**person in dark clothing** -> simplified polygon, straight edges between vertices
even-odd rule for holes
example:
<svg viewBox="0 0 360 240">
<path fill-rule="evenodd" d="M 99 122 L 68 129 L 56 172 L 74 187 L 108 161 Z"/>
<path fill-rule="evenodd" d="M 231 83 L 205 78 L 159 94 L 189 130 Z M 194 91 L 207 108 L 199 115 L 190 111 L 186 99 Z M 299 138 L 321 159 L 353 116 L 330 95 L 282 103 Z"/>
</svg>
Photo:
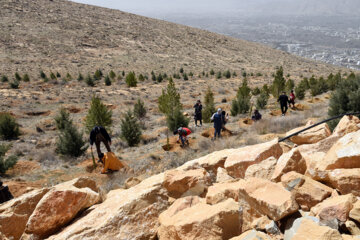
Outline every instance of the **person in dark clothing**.
<svg viewBox="0 0 360 240">
<path fill-rule="evenodd" d="M 214 139 L 215 141 L 216 137 L 220 138 L 221 136 L 221 130 L 223 125 L 222 116 L 222 110 L 220 107 L 217 112 L 212 115 L 211 119 L 214 123 L 215 132 L 214 133 Z"/>
<path fill-rule="evenodd" d="M 185 127 L 181 127 L 179 128 L 173 132 L 175 134 L 173 135 L 179 134 L 179 138 L 177 142 L 181 141 L 182 145 L 180 146 L 185 147 L 187 143 L 188 146 L 189 144 L 189 140 L 188 142 L 187 136 L 191 134 L 192 133 L 191 130 Z"/>
<path fill-rule="evenodd" d="M 3 184 L 0 180 L 0 204 L 8 201 L 12 199 L 13 199 L 13 197 L 10 191 L 9 190 L 8 186 L 3 186 Z"/>
<path fill-rule="evenodd" d="M 91 150 L 94 143 L 95 143 L 99 159 L 102 155 L 100 147 L 100 143 L 103 142 L 108 152 L 111 152 L 110 146 L 111 144 L 111 139 L 105 128 L 101 126 L 95 126 L 90 133 L 90 140 Z"/>
<path fill-rule="evenodd" d="M 254 116 L 253 114 L 252 118 L 253 121 L 257 121 L 261 120 L 262 116 L 256 108 L 254 111 Z"/>
<path fill-rule="evenodd" d="M 285 92 L 284 92 L 279 96 L 278 101 L 280 103 L 282 114 L 282 116 L 285 116 L 286 112 L 287 112 L 288 108 L 289 99 Z"/>
<path fill-rule="evenodd" d="M 195 120 L 195 125 L 198 126 L 197 124 L 198 120 L 200 122 L 200 126 L 202 126 L 202 105 L 200 100 L 199 99 L 195 105 L 194 104 L 195 112 L 194 118 Z"/>
<path fill-rule="evenodd" d="M 227 114 L 225 111 L 222 111 L 222 130 L 225 131 L 226 130 L 225 126 L 229 118 L 228 112 Z"/>
</svg>

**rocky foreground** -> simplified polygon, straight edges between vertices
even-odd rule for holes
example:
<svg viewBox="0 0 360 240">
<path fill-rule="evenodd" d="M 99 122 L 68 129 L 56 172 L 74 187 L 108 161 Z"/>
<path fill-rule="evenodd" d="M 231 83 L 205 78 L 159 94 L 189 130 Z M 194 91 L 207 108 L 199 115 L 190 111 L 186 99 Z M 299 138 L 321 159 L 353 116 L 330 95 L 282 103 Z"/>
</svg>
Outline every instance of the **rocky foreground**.
<svg viewBox="0 0 360 240">
<path fill-rule="evenodd" d="M 360 239 L 360 120 L 355 117 L 344 117 L 333 132 L 324 124 L 291 139 L 295 145 L 279 144 L 277 139 L 269 142 L 237 149 L 230 149 L 219 151 L 189 162 L 178 168 L 151 177 L 139 183 L 134 178 L 129 183 L 137 184 L 127 189 L 112 190 L 105 195 L 101 193 L 94 181 L 88 178 L 80 178 L 48 188 L 35 190 L 0 206 L 0 239 L 175 239 L 230 239 L 234 240 L 269 239 L 321 239 L 341 240 Z"/>
</svg>

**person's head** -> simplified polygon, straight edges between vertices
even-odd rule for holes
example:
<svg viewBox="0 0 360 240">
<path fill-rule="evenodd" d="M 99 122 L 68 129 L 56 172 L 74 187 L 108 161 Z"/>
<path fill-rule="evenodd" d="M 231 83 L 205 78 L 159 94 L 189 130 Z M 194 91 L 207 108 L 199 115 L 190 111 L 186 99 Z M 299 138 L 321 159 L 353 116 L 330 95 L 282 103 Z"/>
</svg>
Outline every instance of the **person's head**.
<svg viewBox="0 0 360 240">
<path fill-rule="evenodd" d="M 94 129 L 94 130 L 96 134 L 100 133 L 100 127 L 99 126 L 95 126 Z"/>
<path fill-rule="evenodd" d="M 291 90 L 291 93 L 295 92 L 293 91 L 295 90 Z"/>
<path fill-rule="evenodd" d="M 283 95 L 287 95 L 286 94 L 285 90 L 284 92 L 282 92 Z"/>
<path fill-rule="evenodd" d="M 222 110 L 221 108 L 218 108 L 217 113 L 220 114 L 221 114 Z"/>
<path fill-rule="evenodd" d="M 258 113 L 258 110 L 256 109 L 255 108 L 254 113 Z"/>
<path fill-rule="evenodd" d="M 199 100 L 197 100 L 197 104 L 201 104 L 201 101 Z"/>
</svg>

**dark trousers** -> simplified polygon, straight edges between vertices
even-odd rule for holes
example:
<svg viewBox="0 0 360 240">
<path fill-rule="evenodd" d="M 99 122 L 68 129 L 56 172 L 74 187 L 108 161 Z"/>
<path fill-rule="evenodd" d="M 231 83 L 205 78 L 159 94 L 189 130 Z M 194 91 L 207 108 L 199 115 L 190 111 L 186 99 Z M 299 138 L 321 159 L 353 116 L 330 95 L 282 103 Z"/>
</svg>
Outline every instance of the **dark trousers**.
<svg viewBox="0 0 360 240">
<path fill-rule="evenodd" d="M 97 152 L 99 157 L 100 153 L 101 155 L 100 143 L 103 142 L 108 152 L 112 152 L 111 151 L 108 141 L 104 138 L 102 134 L 97 134 L 96 137 L 95 143 Z"/>
<path fill-rule="evenodd" d="M 216 135 L 219 139 L 221 136 L 221 131 L 222 127 L 221 126 L 219 127 L 215 127 L 214 135 L 214 139 L 216 139 Z"/>
<path fill-rule="evenodd" d="M 195 124 L 197 127 L 197 123 L 199 120 L 201 126 L 202 124 L 202 119 L 201 118 L 199 119 L 195 118 Z"/>
<path fill-rule="evenodd" d="M 287 104 L 281 104 L 281 110 L 282 114 L 286 114 L 286 113 L 288 109 L 288 108 Z"/>
</svg>

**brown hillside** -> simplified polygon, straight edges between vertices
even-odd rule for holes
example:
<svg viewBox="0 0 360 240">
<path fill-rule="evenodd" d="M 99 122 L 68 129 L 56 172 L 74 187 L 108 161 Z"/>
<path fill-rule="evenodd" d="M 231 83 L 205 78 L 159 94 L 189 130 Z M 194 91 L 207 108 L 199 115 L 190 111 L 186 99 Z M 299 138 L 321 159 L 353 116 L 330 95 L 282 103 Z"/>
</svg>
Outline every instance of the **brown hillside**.
<svg viewBox="0 0 360 240">
<path fill-rule="evenodd" d="M 247 71 L 272 72 L 275 66 L 283 65 L 293 77 L 309 72 L 318 75 L 338 71 L 336 67 L 303 59 L 262 45 L 228 37 L 205 31 L 167 22 L 139 16 L 119 11 L 75 3 L 63 0 L 39 0 L 35 1 L 25 0 L 20 1 L 10 0 L 2 0 L 0 12 L 0 42 L 2 46 L 0 50 L 0 72 L 11 75 L 15 71 L 38 74 L 39 70 L 67 71 L 75 73 L 93 71 L 97 68 L 120 70 L 134 70 L 139 72 L 162 71 L 170 73 L 182 66 L 186 66 L 187 70 L 198 72 L 212 68 L 220 70 L 239 70 L 243 68 Z"/>
</svg>

